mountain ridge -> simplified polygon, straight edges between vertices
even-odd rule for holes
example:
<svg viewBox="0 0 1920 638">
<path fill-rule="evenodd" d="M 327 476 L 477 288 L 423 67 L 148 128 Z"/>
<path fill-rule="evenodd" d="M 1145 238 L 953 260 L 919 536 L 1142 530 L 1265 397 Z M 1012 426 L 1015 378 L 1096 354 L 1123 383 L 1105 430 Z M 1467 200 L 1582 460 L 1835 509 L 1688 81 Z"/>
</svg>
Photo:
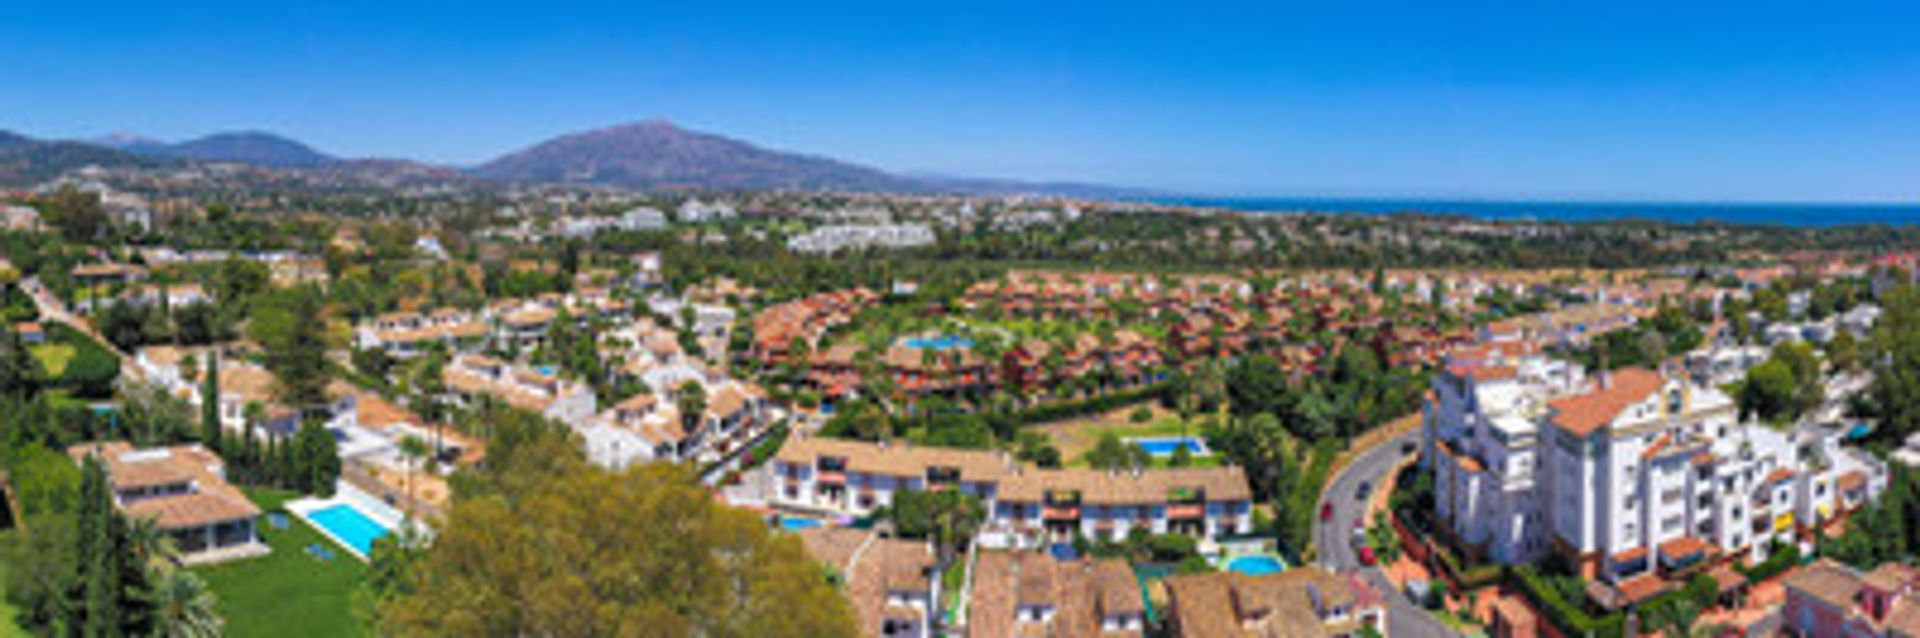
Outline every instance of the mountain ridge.
<svg viewBox="0 0 1920 638">
<path fill-rule="evenodd" d="M 13 178 L 40 176 L 85 160 L 102 165 L 148 166 L 157 161 L 228 162 L 384 184 L 473 179 L 501 183 L 598 185 L 639 190 L 823 191 L 1017 195 L 1021 194 L 1113 199 L 1151 197 L 1152 191 L 1066 181 L 1033 181 L 895 172 L 823 155 L 766 148 L 738 138 L 685 128 L 659 117 L 557 135 L 464 169 L 399 158 L 343 158 L 323 153 L 298 140 L 270 132 L 254 130 L 224 131 L 173 143 L 129 132 L 116 132 L 86 140 L 48 141 L 0 130 L 0 151 L 9 152 Z M 35 158 L 47 156 L 48 166 L 37 166 Z"/>
</svg>

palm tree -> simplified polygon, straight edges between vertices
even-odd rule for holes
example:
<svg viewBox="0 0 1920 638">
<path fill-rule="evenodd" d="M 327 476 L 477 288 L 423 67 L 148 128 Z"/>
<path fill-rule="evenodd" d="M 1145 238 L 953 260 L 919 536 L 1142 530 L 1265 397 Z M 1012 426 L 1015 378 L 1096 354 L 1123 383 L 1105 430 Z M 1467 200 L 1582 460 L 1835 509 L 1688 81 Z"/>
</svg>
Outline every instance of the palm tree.
<svg viewBox="0 0 1920 638">
<path fill-rule="evenodd" d="M 173 539 L 158 528 L 155 519 L 143 517 L 129 517 L 128 522 L 128 542 L 135 552 L 151 570 L 162 571 L 170 569 L 179 561 L 179 550 Z"/>
<path fill-rule="evenodd" d="M 224 621 L 217 612 L 217 597 L 198 576 L 185 570 L 170 569 L 162 573 L 160 584 L 153 593 L 156 604 L 154 635 L 172 638 L 212 638 L 222 635 Z"/>
<path fill-rule="evenodd" d="M 413 503 L 412 477 L 421 459 L 425 458 L 429 452 L 428 445 L 418 437 L 411 435 L 407 435 L 399 443 L 399 451 L 408 463 L 405 478 L 409 514 Z"/>
</svg>

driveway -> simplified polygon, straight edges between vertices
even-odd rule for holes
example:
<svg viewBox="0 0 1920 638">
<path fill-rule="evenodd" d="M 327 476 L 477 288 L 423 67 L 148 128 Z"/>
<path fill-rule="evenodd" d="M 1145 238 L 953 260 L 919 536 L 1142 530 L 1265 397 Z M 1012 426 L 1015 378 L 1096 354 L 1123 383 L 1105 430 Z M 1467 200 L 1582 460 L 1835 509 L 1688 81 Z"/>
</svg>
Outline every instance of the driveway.
<svg viewBox="0 0 1920 638">
<path fill-rule="evenodd" d="M 1365 567 L 1360 564 L 1351 542 L 1354 532 L 1353 521 L 1366 512 L 1366 501 L 1355 497 L 1362 482 L 1370 483 L 1375 493 L 1386 488 L 1389 472 L 1408 456 L 1401 449 L 1409 443 L 1418 444 L 1418 429 L 1405 435 L 1388 439 L 1363 452 L 1333 479 L 1326 498 L 1334 505 L 1331 520 L 1320 521 L 1316 513 L 1314 536 L 1318 550 L 1318 562 L 1321 566 L 1344 572 L 1358 570 L 1362 577 L 1388 600 L 1388 635 L 1393 636 L 1456 636 L 1460 635 L 1405 598 L 1392 584 L 1378 567 Z"/>
</svg>

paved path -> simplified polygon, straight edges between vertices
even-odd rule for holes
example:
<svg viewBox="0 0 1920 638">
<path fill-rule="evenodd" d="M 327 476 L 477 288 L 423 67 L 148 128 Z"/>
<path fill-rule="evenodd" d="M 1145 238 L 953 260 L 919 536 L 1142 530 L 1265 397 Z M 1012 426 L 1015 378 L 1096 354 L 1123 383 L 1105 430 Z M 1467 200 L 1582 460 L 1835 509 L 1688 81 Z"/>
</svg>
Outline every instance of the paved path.
<svg viewBox="0 0 1920 638">
<path fill-rule="evenodd" d="M 1326 499 L 1333 504 L 1333 516 L 1323 522 L 1316 517 L 1314 533 L 1320 566 L 1342 571 L 1359 570 L 1363 578 L 1388 599 L 1388 635 L 1393 636 L 1456 636 L 1460 635 L 1408 600 L 1397 590 L 1378 567 L 1362 567 L 1352 546 L 1355 519 L 1365 514 L 1367 501 L 1356 497 L 1361 483 L 1370 483 L 1374 493 L 1386 488 L 1389 472 L 1408 456 L 1402 449 L 1409 443 L 1418 443 L 1418 429 L 1410 433 L 1387 439 L 1362 452 L 1331 481 Z"/>
</svg>

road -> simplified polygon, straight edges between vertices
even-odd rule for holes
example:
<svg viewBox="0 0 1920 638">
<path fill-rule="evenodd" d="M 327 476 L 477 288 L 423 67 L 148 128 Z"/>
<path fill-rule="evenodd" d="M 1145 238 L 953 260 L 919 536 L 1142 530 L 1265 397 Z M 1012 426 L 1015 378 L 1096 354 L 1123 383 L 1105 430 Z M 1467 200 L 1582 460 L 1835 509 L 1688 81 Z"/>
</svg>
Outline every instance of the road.
<svg viewBox="0 0 1920 638">
<path fill-rule="evenodd" d="M 1388 599 L 1388 636 L 1400 637 L 1456 636 L 1460 635 L 1408 600 L 1395 588 L 1378 567 L 1361 567 L 1352 544 L 1355 519 L 1362 516 L 1366 509 L 1366 502 L 1355 497 L 1362 482 L 1370 483 L 1375 492 L 1386 487 L 1389 471 L 1407 457 L 1402 448 L 1418 441 L 1418 429 L 1405 435 L 1386 440 L 1362 453 L 1333 479 L 1326 496 L 1333 505 L 1333 515 L 1327 521 L 1315 520 L 1314 536 L 1321 566 L 1345 572 L 1359 569 L 1363 578 Z"/>
</svg>

